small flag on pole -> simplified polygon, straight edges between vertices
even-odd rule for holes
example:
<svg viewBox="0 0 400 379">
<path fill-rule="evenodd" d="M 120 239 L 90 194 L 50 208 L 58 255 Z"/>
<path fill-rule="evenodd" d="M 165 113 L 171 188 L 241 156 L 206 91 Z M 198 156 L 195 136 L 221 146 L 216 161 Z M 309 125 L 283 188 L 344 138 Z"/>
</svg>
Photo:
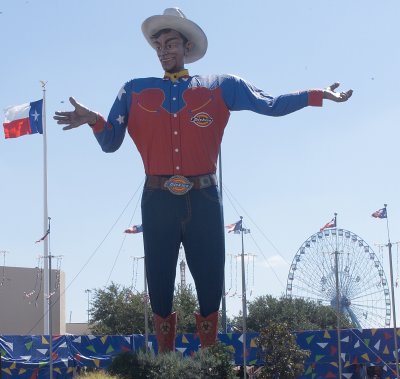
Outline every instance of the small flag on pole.
<svg viewBox="0 0 400 379">
<path fill-rule="evenodd" d="M 25 135 L 34 134 L 38 133 L 43 134 L 43 99 L 40 100 L 15 106 L 11 106 L 5 109 L 5 119 L 3 123 L 5 138 L 16 138 Z"/>
<path fill-rule="evenodd" d="M 44 236 L 38 240 L 36 241 L 35 242 L 35 243 L 39 243 L 45 240 L 48 235 L 49 235 L 50 231 L 50 229 L 48 229 Z"/>
<path fill-rule="evenodd" d="M 386 208 L 383 208 L 378 210 L 374 212 L 373 212 L 371 216 L 375 218 L 381 218 L 379 219 L 387 218 L 387 212 Z"/>
<path fill-rule="evenodd" d="M 131 234 L 135 234 L 143 232 L 143 228 L 142 225 L 135 225 L 133 226 L 132 226 L 125 230 L 124 233 Z"/>
<path fill-rule="evenodd" d="M 320 231 L 323 231 L 325 229 L 332 228 L 336 227 L 336 217 L 333 217 L 335 218 L 331 218 L 333 219 L 327 223 L 321 228 L 320 227 Z"/>
<path fill-rule="evenodd" d="M 235 233 L 239 233 L 241 231 L 242 227 L 242 220 L 239 220 L 238 222 L 231 224 L 227 225 L 226 227 L 228 231 L 228 233 L 234 232 Z"/>
</svg>

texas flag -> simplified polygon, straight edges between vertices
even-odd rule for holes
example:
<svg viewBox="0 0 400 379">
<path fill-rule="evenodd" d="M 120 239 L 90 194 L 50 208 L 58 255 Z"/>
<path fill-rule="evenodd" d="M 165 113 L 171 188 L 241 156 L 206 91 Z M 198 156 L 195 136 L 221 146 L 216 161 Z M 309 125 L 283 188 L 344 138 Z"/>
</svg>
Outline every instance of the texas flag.
<svg viewBox="0 0 400 379">
<path fill-rule="evenodd" d="M 4 130 L 5 138 L 16 138 L 25 135 L 38 133 L 43 134 L 43 120 L 42 116 L 43 112 L 43 99 L 33 102 L 15 106 L 11 106 L 5 109 L 5 120 L 3 124 Z"/>
<path fill-rule="evenodd" d="M 378 210 L 374 212 L 373 212 L 371 216 L 375 218 L 381 218 L 379 219 L 387 218 L 387 212 L 386 208 L 383 208 Z"/>
<path fill-rule="evenodd" d="M 124 233 L 133 234 L 139 233 L 143 232 L 143 228 L 142 225 L 135 225 L 131 227 L 130 227 L 124 231 Z"/>
</svg>

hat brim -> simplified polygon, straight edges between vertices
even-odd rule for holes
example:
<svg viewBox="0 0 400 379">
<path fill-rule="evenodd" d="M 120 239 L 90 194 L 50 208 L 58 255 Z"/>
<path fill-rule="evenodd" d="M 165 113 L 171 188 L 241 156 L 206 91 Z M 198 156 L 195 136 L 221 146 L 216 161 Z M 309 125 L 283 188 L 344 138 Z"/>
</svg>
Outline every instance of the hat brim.
<svg viewBox="0 0 400 379">
<path fill-rule="evenodd" d="M 157 15 L 147 18 L 142 25 L 142 31 L 149 44 L 154 48 L 154 45 L 152 40 L 152 36 L 162 29 L 172 29 L 177 31 L 184 35 L 193 45 L 189 52 L 185 56 L 185 63 L 192 63 L 202 58 L 205 54 L 207 50 L 208 44 L 207 38 L 203 30 L 195 23 L 187 19 L 170 15 Z"/>
</svg>

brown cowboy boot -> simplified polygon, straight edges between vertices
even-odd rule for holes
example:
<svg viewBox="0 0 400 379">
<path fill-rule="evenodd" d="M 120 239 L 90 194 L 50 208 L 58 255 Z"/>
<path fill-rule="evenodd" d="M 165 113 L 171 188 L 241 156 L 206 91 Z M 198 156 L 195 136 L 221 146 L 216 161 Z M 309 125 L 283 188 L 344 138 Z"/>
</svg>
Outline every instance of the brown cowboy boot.
<svg viewBox="0 0 400 379">
<path fill-rule="evenodd" d="M 158 352 L 160 353 L 172 351 L 175 351 L 176 326 L 177 317 L 175 312 L 164 318 L 163 318 L 154 313 L 153 317 L 154 323 L 158 345 Z"/>
<path fill-rule="evenodd" d="M 200 314 L 195 314 L 196 320 L 197 329 L 199 336 L 201 344 L 201 348 L 209 347 L 215 344 L 217 338 L 218 318 L 218 311 L 217 311 L 203 318 Z"/>
</svg>

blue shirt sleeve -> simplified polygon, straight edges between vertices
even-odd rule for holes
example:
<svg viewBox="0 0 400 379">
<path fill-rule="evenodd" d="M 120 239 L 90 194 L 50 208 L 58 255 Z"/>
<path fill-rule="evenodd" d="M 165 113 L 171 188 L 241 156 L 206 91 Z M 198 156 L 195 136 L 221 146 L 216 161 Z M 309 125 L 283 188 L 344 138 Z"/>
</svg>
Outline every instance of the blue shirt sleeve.
<svg viewBox="0 0 400 379">
<path fill-rule="evenodd" d="M 226 75 L 221 78 L 220 85 L 225 103 L 230 111 L 249 110 L 261 114 L 271 116 L 281 116 L 300 110 L 308 105 L 308 91 L 303 91 L 295 93 L 287 94 L 274 97 L 261 90 L 244 80 L 236 76 L 230 75 Z"/>
<path fill-rule="evenodd" d="M 114 152 L 119 149 L 124 139 L 128 122 L 129 112 L 129 102 L 127 94 L 131 92 L 127 88 L 131 83 L 126 83 L 119 92 L 113 104 L 106 122 L 101 131 L 94 133 L 99 144 L 104 152 Z"/>
</svg>

